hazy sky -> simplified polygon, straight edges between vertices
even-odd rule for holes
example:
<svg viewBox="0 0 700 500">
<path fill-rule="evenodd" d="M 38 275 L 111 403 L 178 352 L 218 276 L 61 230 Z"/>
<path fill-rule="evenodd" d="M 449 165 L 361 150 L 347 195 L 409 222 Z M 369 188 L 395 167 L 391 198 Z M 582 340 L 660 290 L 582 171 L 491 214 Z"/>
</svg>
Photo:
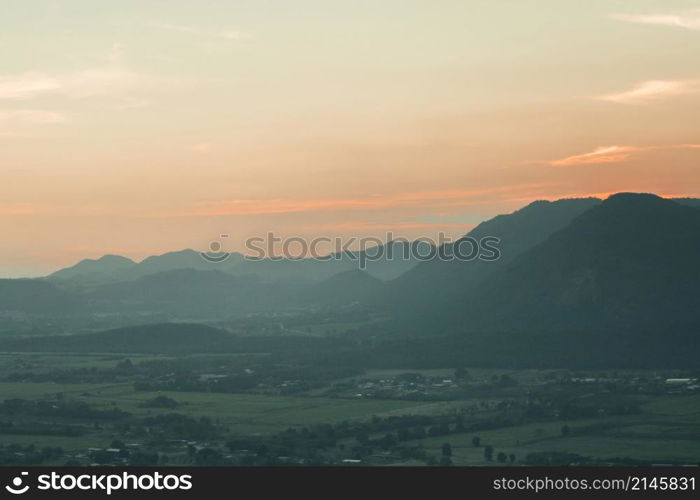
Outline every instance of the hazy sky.
<svg viewBox="0 0 700 500">
<path fill-rule="evenodd" d="M 480 220 L 517 208 L 533 200 L 626 191 L 649 191 L 667 195 L 700 195 L 700 2 L 667 0 L 372 0 L 180 1 L 0 0 L 0 276 L 39 275 L 87 257 L 116 252 L 134 258 L 186 247 L 203 249 L 221 233 L 231 233 L 229 249 L 237 249 L 245 237 L 274 231 L 282 235 L 383 235 L 386 230 L 410 237 L 442 231 L 459 236 Z"/>
</svg>

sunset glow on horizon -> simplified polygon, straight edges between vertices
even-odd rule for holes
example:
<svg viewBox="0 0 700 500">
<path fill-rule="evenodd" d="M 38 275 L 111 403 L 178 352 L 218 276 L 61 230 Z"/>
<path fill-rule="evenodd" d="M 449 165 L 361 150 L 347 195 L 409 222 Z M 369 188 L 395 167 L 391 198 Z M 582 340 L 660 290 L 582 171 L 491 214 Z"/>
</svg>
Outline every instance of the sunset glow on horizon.
<svg viewBox="0 0 700 500">
<path fill-rule="evenodd" d="M 397 236 L 412 238 L 443 232 L 457 238 L 485 219 L 517 209 L 534 200 L 605 195 L 621 191 L 650 192 L 665 196 L 700 196 L 700 10 L 693 1 L 543 0 L 521 2 L 401 0 L 340 2 L 316 0 L 258 2 L 31 0 L 6 4 L 0 23 L 0 186 L 0 277 L 40 276 L 83 259 L 116 253 L 134 259 L 185 248 L 203 249 L 220 234 L 231 234 L 229 250 L 242 251 L 244 238 L 273 231 L 286 236 L 377 236 L 393 229 Z"/>
</svg>

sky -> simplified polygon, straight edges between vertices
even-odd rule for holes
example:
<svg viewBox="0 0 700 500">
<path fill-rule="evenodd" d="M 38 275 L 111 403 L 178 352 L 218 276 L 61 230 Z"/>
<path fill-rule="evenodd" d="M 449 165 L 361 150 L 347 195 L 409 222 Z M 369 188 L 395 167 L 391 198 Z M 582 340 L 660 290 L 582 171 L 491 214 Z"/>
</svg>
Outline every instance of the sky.
<svg viewBox="0 0 700 500">
<path fill-rule="evenodd" d="M 440 0 L 295 0 L 216 1 L 190 0 L 96 2 L 92 0 L 0 0 L 0 277 L 39 276 L 86 258 L 118 253 L 134 259 L 184 248 L 203 249 L 221 234 L 229 234 L 226 250 L 241 250 L 244 239 L 273 232 L 281 236 L 319 237 L 404 236 L 462 235 L 480 221 L 518 208 L 534 200 L 609 194 L 620 191 L 652 192 L 666 196 L 700 196 L 700 1 L 663 0 Z"/>
</svg>

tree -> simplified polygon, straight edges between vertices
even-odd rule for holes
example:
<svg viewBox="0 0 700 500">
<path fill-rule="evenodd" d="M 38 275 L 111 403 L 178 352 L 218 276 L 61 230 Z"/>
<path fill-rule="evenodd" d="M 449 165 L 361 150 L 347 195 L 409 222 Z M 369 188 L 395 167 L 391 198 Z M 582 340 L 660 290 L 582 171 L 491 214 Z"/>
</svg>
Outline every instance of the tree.
<svg viewBox="0 0 700 500">
<path fill-rule="evenodd" d="M 484 449 L 484 456 L 487 461 L 492 461 L 493 459 L 493 446 L 489 445 L 486 445 Z"/>
<path fill-rule="evenodd" d="M 516 455 L 513 453 L 512 452 L 509 456 L 510 463 L 513 464 L 516 460 Z"/>
<path fill-rule="evenodd" d="M 450 457 L 446 456 L 442 456 L 440 460 L 439 465 L 443 467 L 448 467 L 453 465 L 451 460 Z"/>
<path fill-rule="evenodd" d="M 451 457 L 452 455 L 452 448 L 450 444 L 445 442 L 442 446 L 442 456 L 445 457 Z"/>
<path fill-rule="evenodd" d="M 561 433 L 563 437 L 567 437 L 570 433 L 570 429 L 568 425 L 564 425 L 561 429 Z"/>
<path fill-rule="evenodd" d="M 507 455 L 503 452 L 499 452 L 497 456 L 497 461 L 500 463 L 505 463 L 507 459 Z"/>
<path fill-rule="evenodd" d="M 478 436 L 474 436 L 472 439 L 472 443 L 474 447 L 479 447 L 480 445 L 480 437 Z"/>
</svg>

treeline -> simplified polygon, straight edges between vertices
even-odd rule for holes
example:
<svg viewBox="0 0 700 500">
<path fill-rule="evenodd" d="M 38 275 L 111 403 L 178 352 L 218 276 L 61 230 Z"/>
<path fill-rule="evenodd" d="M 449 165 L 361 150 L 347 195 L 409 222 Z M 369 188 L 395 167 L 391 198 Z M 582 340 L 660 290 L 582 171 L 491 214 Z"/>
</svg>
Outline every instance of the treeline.
<svg viewBox="0 0 700 500">
<path fill-rule="evenodd" d="M 0 405 L 0 416 L 7 416 L 11 417 L 22 416 L 30 416 L 46 418 L 57 418 L 83 420 L 115 420 L 124 418 L 130 416 L 130 414 L 116 407 L 105 409 L 96 408 L 84 402 L 80 401 L 56 399 L 50 400 L 28 400 L 17 398 L 4 400 Z"/>
</svg>

